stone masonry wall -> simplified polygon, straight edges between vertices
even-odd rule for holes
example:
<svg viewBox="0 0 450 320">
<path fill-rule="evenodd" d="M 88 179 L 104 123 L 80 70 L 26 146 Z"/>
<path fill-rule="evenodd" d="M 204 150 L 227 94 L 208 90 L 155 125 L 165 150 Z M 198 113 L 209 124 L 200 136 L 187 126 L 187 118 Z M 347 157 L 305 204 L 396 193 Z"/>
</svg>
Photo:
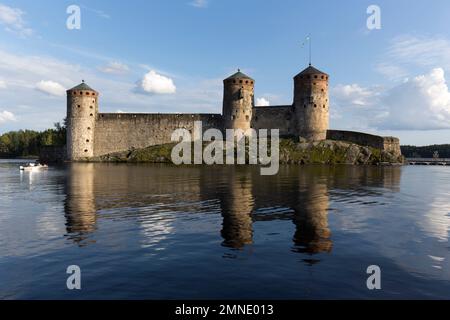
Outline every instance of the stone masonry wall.
<svg viewBox="0 0 450 320">
<path fill-rule="evenodd" d="M 171 143 L 171 136 L 174 130 L 183 128 L 193 132 L 195 121 L 202 121 L 204 131 L 210 128 L 222 129 L 222 116 L 219 114 L 122 114 L 118 113 L 112 114 L 102 113 L 98 115 L 95 130 L 95 156 L 100 156 L 115 152 L 125 151 L 134 148 L 141 148 L 168 143 Z"/>
<path fill-rule="evenodd" d="M 253 110 L 253 117 L 251 127 L 257 130 L 262 129 L 280 129 L 280 136 L 291 136 L 296 135 L 296 121 L 292 106 L 271 106 L 269 107 L 255 107 Z"/>
<path fill-rule="evenodd" d="M 351 142 L 359 145 L 372 147 L 375 148 L 390 152 L 398 156 L 401 156 L 400 142 L 398 138 L 392 137 L 383 137 L 364 133 L 349 131 L 331 130 L 327 130 L 327 140 L 334 140 Z"/>
</svg>

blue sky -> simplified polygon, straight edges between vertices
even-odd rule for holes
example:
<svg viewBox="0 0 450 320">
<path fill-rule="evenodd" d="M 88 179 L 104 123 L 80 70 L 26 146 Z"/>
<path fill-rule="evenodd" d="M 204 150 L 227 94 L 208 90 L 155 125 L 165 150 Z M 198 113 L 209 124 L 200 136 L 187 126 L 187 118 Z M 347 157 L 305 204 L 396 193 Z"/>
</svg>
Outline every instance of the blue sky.
<svg viewBox="0 0 450 320">
<path fill-rule="evenodd" d="M 313 48 L 313 65 L 330 74 L 331 128 L 355 130 L 401 137 L 402 143 L 421 145 L 437 143 L 450 143 L 450 94 L 447 86 L 450 70 L 450 2 L 445 0 L 421 1 L 372 1 L 297 1 L 216 0 L 130 1 L 101 0 L 79 1 L 0 1 L 0 133 L 23 128 L 42 130 L 63 118 L 66 112 L 64 90 L 76 85 L 83 79 L 101 93 L 100 112 L 221 112 L 222 80 L 239 68 L 256 79 L 256 94 L 259 104 L 292 104 L 293 77 L 308 64 L 308 50 L 300 46 L 307 35 L 311 33 Z M 381 30 L 369 30 L 366 25 L 367 9 L 373 3 L 381 8 Z M 81 9 L 81 30 L 69 30 L 66 26 L 68 5 L 78 5 Z"/>
</svg>

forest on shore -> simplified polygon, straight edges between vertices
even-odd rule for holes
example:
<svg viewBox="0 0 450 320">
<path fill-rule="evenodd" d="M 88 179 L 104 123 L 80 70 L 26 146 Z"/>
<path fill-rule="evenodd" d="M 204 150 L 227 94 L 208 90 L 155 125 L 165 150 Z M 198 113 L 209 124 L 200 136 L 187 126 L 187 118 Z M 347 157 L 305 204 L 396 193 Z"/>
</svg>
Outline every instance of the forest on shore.
<svg viewBox="0 0 450 320">
<path fill-rule="evenodd" d="M 445 144 L 441 145 L 434 145 L 418 147 L 416 146 L 401 146 L 402 154 L 407 158 L 435 158 L 433 157 L 442 158 L 450 158 L 450 144 Z"/>
<path fill-rule="evenodd" d="M 48 129 L 44 131 L 23 130 L 7 132 L 0 136 L 0 158 L 20 158 L 39 157 L 40 149 L 45 146 L 63 146 L 66 142 L 66 128 L 65 124 L 55 123 L 53 129 Z"/>
</svg>

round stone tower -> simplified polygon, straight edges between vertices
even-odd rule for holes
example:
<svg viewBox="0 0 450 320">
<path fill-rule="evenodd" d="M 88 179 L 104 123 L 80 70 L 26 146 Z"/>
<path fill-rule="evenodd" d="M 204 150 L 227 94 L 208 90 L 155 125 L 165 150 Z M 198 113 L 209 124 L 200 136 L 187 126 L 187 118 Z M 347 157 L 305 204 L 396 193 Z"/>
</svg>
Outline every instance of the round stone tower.
<svg viewBox="0 0 450 320">
<path fill-rule="evenodd" d="M 67 91 L 67 157 L 69 161 L 85 160 L 94 156 L 94 145 L 95 127 L 98 111 L 98 93 L 83 82 L 81 84 Z"/>
<path fill-rule="evenodd" d="M 254 103 L 254 80 L 238 70 L 238 72 L 224 80 L 224 88 L 223 109 L 224 129 L 240 129 L 244 131 L 250 129 L 251 125 L 252 115 Z"/>
<path fill-rule="evenodd" d="M 317 69 L 310 65 L 310 66 L 294 77 L 294 105 L 297 122 L 297 131 L 300 137 L 308 140 L 315 141 L 325 140 L 327 132 L 329 128 L 329 104 L 328 85 L 329 75 Z"/>
</svg>

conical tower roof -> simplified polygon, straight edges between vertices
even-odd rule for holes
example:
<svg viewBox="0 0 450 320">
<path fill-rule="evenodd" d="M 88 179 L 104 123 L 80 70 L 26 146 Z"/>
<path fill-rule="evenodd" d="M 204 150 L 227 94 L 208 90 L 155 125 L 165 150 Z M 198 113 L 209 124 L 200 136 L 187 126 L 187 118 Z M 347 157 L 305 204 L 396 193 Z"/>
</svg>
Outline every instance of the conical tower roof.
<svg viewBox="0 0 450 320">
<path fill-rule="evenodd" d="M 70 91 L 91 91 L 96 92 L 96 91 L 86 84 L 83 79 L 82 83 L 76 86 L 71 89 L 67 90 Z"/>
<path fill-rule="evenodd" d="M 295 78 L 300 77 L 298 76 L 313 75 L 322 75 L 329 76 L 326 73 L 319 70 L 311 65 L 305 69 L 295 76 Z"/>
<path fill-rule="evenodd" d="M 246 79 L 254 81 L 253 79 L 240 71 L 240 69 L 238 69 L 238 72 L 237 72 L 231 76 L 225 79 L 225 80 L 240 79 Z"/>
</svg>

